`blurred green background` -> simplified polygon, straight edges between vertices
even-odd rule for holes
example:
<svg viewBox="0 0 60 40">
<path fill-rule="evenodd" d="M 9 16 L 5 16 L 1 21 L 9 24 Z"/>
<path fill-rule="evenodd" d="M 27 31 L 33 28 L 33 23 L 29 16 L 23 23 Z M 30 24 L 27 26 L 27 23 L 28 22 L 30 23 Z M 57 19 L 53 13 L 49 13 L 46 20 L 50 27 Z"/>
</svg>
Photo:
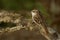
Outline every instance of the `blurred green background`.
<svg viewBox="0 0 60 40">
<path fill-rule="evenodd" d="M 0 9 L 4 9 L 11 10 L 32 10 L 30 9 L 36 8 L 41 9 L 42 8 L 41 4 L 42 6 L 41 1 L 37 0 L 0 0 Z"/>
<path fill-rule="evenodd" d="M 15 10 L 19 10 L 26 9 L 31 10 L 29 9 L 33 8 L 34 4 L 35 4 L 35 0 L 0 0 L 0 8 L 2 9 Z"/>
</svg>

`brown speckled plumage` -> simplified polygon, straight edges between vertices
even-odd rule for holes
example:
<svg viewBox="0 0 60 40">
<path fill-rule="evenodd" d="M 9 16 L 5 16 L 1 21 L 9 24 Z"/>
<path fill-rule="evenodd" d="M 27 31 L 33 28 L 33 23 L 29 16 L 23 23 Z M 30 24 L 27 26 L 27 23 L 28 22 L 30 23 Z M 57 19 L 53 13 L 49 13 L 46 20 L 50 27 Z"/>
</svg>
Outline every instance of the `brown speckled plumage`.
<svg viewBox="0 0 60 40">
<path fill-rule="evenodd" d="M 45 23 L 45 21 L 40 11 L 38 10 L 33 10 L 31 11 L 32 15 L 32 18 L 33 22 L 34 22 L 38 25 L 40 29 L 39 29 L 41 34 L 47 38 L 48 39 L 50 39 L 49 34 L 47 27 Z"/>
</svg>

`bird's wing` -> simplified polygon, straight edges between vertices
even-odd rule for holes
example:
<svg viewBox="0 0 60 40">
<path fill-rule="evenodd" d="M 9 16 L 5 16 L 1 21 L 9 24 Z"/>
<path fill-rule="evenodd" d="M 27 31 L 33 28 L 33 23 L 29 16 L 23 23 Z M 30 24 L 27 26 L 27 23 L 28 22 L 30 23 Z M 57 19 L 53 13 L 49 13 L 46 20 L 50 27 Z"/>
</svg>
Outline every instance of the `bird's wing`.
<svg viewBox="0 0 60 40">
<path fill-rule="evenodd" d="M 42 19 L 39 17 L 34 17 L 33 20 L 35 23 L 41 24 L 42 23 Z"/>
</svg>

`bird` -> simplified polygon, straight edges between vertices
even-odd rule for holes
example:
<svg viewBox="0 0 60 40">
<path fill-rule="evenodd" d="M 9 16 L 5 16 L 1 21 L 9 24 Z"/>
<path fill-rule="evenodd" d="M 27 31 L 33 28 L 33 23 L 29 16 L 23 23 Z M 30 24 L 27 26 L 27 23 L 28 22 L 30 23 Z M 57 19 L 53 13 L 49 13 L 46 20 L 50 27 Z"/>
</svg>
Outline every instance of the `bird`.
<svg viewBox="0 0 60 40">
<path fill-rule="evenodd" d="M 43 17 L 40 11 L 35 9 L 31 11 L 32 17 L 33 22 L 36 23 L 36 24 L 41 26 L 42 24 L 43 27 L 43 29 L 44 27 L 47 33 L 48 33 L 46 25 Z"/>
<path fill-rule="evenodd" d="M 39 10 L 35 9 L 34 9 L 31 11 L 32 17 L 33 22 L 39 26 L 40 32 L 43 36 L 49 40 L 57 40 L 58 36 L 59 33 L 57 31 L 50 27 L 48 27 L 42 14 Z"/>
<path fill-rule="evenodd" d="M 49 38 L 49 33 L 45 22 L 44 18 L 42 14 L 39 10 L 35 9 L 34 8 L 31 12 L 32 16 L 32 21 L 39 26 L 40 30 L 40 33 L 49 40 L 51 40 L 50 36 Z"/>
</svg>

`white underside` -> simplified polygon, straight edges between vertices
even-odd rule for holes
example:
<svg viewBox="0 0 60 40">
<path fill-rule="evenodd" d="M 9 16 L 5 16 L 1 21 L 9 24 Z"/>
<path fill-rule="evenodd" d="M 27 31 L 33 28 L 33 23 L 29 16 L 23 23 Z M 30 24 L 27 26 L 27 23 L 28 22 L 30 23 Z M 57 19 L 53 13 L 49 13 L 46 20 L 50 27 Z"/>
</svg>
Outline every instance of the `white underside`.
<svg viewBox="0 0 60 40">
<path fill-rule="evenodd" d="M 32 12 L 31 11 L 33 17 L 34 16 L 37 14 Z"/>
</svg>

